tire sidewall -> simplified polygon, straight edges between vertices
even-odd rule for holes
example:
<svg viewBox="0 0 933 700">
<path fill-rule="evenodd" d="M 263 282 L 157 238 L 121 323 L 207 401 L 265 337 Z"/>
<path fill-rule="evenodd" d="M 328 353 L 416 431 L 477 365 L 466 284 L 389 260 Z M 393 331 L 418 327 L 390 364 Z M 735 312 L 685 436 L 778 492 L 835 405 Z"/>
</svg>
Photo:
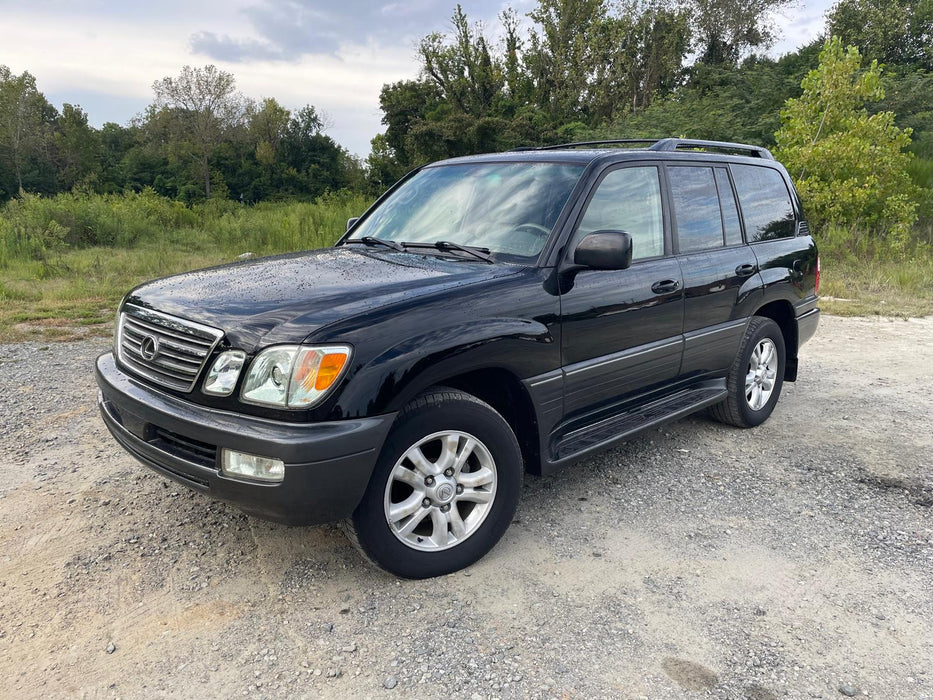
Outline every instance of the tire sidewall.
<svg viewBox="0 0 933 700">
<path fill-rule="evenodd" d="M 362 546 L 368 556 L 391 573 L 407 578 L 425 578 L 445 574 L 466 567 L 484 556 L 502 536 L 513 518 L 521 493 L 523 467 L 520 448 L 509 424 L 493 409 L 475 399 L 450 398 L 439 404 L 429 404 L 403 414 L 392 430 L 382 450 L 372 477 L 362 500 L 353 515 L 353 523 Z M 497 475 L 496 494 L 488 514 L 477 530 L 461 543 L 441 551 L 429 552 L 412 549 L 397 538 L 386 519 L 384 508 L 385 489 L 392 470 L 403 454 L 427 435 L 445 430 L 466 432 L 483 442 L 495 461 Z"/>
<path fill-rule="evenodd" d="M 749 427 L 759 426 L 772 414 L 782 390 L 785 367 L 786 350 L 782 332 L 775 322 L 769 319 L 765 319 L 751 334 L 744 350 L 736 379 L 737 403 L 743 419 Z M 768 339 L 774 344 L 778 357 L 778 367 L 773 390 L 768 400 L 760 410 L 754 410 L 748 403 L 745 393 L 745 379 L 748 372 L 751 356 L 758 345 L 763 339 Z"/>
</svg>

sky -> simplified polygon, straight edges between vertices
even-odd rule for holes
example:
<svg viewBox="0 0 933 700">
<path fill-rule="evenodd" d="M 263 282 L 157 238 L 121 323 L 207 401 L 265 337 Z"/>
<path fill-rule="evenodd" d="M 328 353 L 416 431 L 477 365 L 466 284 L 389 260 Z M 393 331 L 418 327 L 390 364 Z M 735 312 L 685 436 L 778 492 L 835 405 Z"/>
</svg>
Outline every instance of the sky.
<svg viewBox="0 0 933 700">
<path fill-rule="evenodd" d="M 167 0 L 144 2 L 125 0 L 0 0 L 0 62 L 17 74 L 26 71 L 35 76 L 40 91 L 59 109 L 64 102 L 81 105 L 95 127 L 109 121 L 124 125 L 153 101 L 152 82 L 178 73 L 183 65 L 201 66 L 212 63 L 235 76 L 238 90 L 253 99 L 273 97 L 291 110 L 310 104 L 328 116 L 328 134 L 356 155 L 367 156 L 371 137 L 383 130 L 378 98 L 382 84 L 418 77 L 416 46 L 420 38 L 432 31 L 448 31 L 455 0 L 340 0 Z M 802 0 L 776 18 L 782 37 L 771 52 L 774 56 L 791 51 L 820 34 L 829 0 Z M 493 31 L 499 12 L 507 5 L 524 14 L 534 6 L 534 0 L 459 0 L 470 20 L 482 20 Z"/>
</svg>

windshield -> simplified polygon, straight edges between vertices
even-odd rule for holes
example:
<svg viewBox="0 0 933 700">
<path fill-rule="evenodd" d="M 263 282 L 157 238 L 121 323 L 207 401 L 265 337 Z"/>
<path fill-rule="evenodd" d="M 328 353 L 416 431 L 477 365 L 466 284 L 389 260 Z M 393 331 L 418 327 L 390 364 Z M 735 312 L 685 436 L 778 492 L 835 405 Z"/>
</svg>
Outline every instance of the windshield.
<svg viewBox="0 0 933 700">
<path fill-rule="evenodd" d="M 540 253 L 561 211 L 584 168 L 582 164 L 512 162 L 455 164 L 425 168 L 407 181 L 361 222 L 349 240 L 358 240 L 368 237 L 397 242 L 432 244 L 441 241 L 488 249 L 491 253 L 532 259 Z"/>
</svg>

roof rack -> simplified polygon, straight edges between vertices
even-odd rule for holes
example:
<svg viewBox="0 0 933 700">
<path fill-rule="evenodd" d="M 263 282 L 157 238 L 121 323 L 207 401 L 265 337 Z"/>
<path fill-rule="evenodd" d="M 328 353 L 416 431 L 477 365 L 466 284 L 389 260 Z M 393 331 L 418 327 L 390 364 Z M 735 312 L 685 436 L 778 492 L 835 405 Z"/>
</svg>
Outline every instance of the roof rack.
<svg viewBox="0 0 933 700">
<path fill-rule="evenodd" d="M 536 147 L 523 146 L 512 149 L 514 151 L 543 151 L 573 148 L 621 145 L 650 144 L 647 150 L 666 152 L 673 152 L 679 150 L 704 150 L 722 152 L 740 153 L 759 158 L 773 160 L 773 156 L 766 148 L 747 144 L 715 141 L 671 138 L 661 139 L 621 139 L 578 142 Z"/>
<path fill-rule="evenodd" d="M 617 139 L 615 140 L 602 140 L 594 141 L 576 142 L 544 146 L 522 146 L 511 149 L 513 151 L 537 151 L 556 150 L 572 148 L 614 145 L 651 144 L 657 143 L 658 139 Z"/>
<path fill-rule="evenodd" d="M 766 159 L 773 160 L 773 156 L 767 148 L 752 145 L 728 142 L 671 138 L 667 138 L 656 141 L 648 150 L 670 152 L 682 149 L 689 150 L 702 150 L 745 153 L 751 156 Z"/>
</svg>

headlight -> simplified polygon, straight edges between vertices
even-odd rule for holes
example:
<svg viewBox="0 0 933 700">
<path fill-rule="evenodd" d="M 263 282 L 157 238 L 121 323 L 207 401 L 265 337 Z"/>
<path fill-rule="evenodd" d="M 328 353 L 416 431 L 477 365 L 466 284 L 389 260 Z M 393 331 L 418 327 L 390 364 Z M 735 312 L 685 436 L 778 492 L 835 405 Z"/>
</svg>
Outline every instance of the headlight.
<svg viewBox="0 0 933 700">
<path fill-rule="evenodd" d="M 292 408 L 306 408 L 319 401 L 337 381 L 348 363 L 351 349 L 347 346 L 305 347 L 301 346 L 277 346 L 263 351 L 253 360 L 240 395 L 245 402 Z"/>
<path fill-rule="evenodd" d="M 204 381 L 203 390 L 205 394 L 220 396 L 229 396 L 234 389 L 245 361 L 245 352 L 237 350 L 223 352 L 217 357 Z"/>
</svg>

